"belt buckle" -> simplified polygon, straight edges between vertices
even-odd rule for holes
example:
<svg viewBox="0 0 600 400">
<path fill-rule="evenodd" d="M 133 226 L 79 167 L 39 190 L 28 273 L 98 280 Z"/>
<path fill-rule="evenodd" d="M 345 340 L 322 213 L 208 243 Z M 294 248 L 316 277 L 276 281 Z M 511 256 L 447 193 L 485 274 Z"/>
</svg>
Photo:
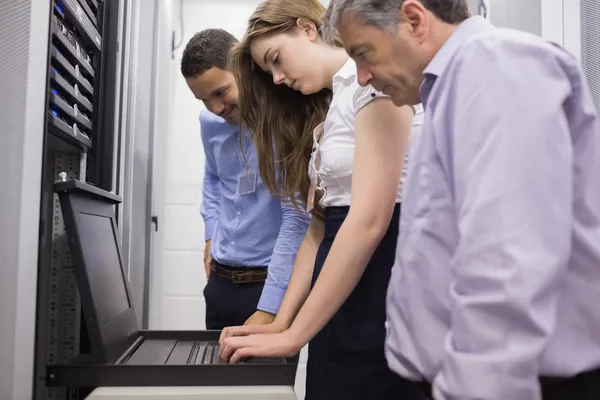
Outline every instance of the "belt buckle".
<svg viewBox="0 0 600 400">
<path fill-rule="evenodd" d="M 248 278 L 245 271 L 234 271 L 236 272 L 232 272 L 232 281 L 234 284 L 238 284 L 247 283 L 249 279 Z M 247 279 L 242 279 L 244 277 Z"/>
</svg>

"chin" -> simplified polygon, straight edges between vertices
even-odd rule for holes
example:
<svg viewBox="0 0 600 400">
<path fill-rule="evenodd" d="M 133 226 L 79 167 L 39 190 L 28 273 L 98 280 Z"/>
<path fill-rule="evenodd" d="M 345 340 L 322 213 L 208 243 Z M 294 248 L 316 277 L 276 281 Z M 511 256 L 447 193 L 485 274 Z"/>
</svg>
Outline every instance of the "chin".
<svg viewBox="0 0 600 400">
<path fill-rule="evenodd" d="M 407 106 L 414 106 L 420 103 L 419 96 L 414 97 L 413 93 L 406 93 L 406 91 L 395 89 L 389 94 L 391 98 L 394 105 L 398 107 Z"/>
<path fill-rule="evenodd" d="M 317 91 L 317 89 L 309 87 L 307 88 L 303 87 L 296 90 L 298 91 L 304 95 L 311 95 L 319 92 L 320 90 L 319 88 Z"/>
<path fill-rule="evenodd" d="M 232 115 L 229 115 L 226 119 L 225 117 L 226 122 L 232 125 L 238 125 L 240 122 L 239 110 L 233 110 Z"/>
<path fill-rule="evenodd" d="M 395 106 L 400 107 L 407 105 L 409 105 L 409 102 L 408 102 L 406 97 L 401 96 L 398 92 L 394 93 L 395 94 L 390 95 L 393 103 Z"/>
<path fill-rule="evenodd" d="M 322 88 L 317 87 L 314 85 L 303 83 L 300 85 L 293 89 L 303 94 L 304 95 L 311 95 L 319 92 Z"/>
<path fill-rule="evenodd" d="M 237 115 L 229 115 L 231 116 L 224 117 L 225 121 L 229 124 L 234 125 L 239 124 L 239 119 Z"/>
</svg>

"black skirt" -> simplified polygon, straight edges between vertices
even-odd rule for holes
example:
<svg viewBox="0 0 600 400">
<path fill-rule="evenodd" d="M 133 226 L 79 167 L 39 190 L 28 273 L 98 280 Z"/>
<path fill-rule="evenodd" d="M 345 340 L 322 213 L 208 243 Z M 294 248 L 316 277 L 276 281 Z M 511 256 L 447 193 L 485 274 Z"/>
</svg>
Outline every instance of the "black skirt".
<svg viewBox="0 0 600 400">
<path fill-rule="evenodd" d="M 310 341 L 307 365 L 306 400 L 414 400 L 422 398 L 415 385 L 395 374 L 388 368 L 384 353 L 385 327 L 386 314 L 385 310 L 386 294 L 395 257 L 399 225 L 400 205 L 397 203 L 387 232 L 370 260 L 358 284 L 349 297 L 327 325 Z M 349 207 L 329 207 L 325 213 L 325 234 L 317 253 L 312 281 L 314 285 L 332 245 L 335 237 L 349 211 Z"/>
</svg>

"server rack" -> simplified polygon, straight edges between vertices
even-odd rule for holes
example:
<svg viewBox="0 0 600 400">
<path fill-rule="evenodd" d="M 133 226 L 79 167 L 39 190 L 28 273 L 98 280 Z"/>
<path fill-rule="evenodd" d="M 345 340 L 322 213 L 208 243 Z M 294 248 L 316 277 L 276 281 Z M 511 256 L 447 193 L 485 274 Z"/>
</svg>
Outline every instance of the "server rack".
<svg viewBox="0 0 600 400">
<path fill-rule="evenodd" d="M 75 398 L 85 394 L 63 389 L 46 388 L 46 365 L 67 362 L 75 356 L 89 352 L 86 328 L 81 316 L 81 309 L 59 203 L 51 187 L 63 171 L 69 179 L 78 179 L 109 191 L 114 189 L 113 174 L 118 162 L 113 157 L 120 133 L 115 130 L 117 91 L 114 85 L 117 68 L 119 0 L 52 0 L 48 41 L 48 65 L 42 181 L 37 301 L 34 400 L 61 400 Z"/>
</svg>

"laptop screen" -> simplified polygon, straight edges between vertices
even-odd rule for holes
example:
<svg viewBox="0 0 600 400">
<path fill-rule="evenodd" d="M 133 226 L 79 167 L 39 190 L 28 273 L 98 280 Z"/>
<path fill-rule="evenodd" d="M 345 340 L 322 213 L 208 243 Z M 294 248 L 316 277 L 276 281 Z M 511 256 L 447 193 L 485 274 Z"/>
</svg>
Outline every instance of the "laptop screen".
<svg viewBox="0 0 600 400">
<path fill-rule="evenodd" d="M 125 281 L 116 243 L 117 238 L 111 217 L 80 212 L 79 217 L 81 232 L 85 232 L 85 240 L 80 241 L 84 258 L 87 262 L 87 272 L 99 326 L 104 326 L 131 308 L 130 302 L 124 282 Z"/>
</svg>

